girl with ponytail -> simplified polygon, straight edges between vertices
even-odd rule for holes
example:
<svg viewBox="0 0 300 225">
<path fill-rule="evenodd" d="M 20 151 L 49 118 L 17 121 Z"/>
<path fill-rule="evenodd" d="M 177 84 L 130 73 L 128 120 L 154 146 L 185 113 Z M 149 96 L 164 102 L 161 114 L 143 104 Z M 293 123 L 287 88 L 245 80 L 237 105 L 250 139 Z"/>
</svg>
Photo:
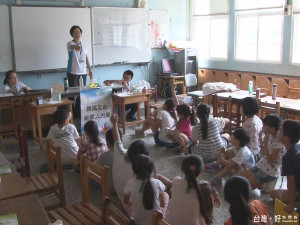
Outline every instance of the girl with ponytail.
<svg viewBox="0 0 300 225">
<path fill-rule="evenodd" d="M 220 199 L 215 189 L 210 187 L 206 181 L 197 182 L 197 178 L 203 171 L 204 164 L 201 158 L 197 155 L 189 155 L 183 159 L 181 166 L 181 170 L 184 174 L 184 177 L 175 177 L 172 181 L 168 179 L 161 175 L 157 175 L 157 178 L 161 180 L 165 185 L 171 188 L 172 198 L 172 204 L 170 204 L 166 220 L 172 225 L 183 225 L 187 224 L 192 225 L 208 225 L 213 224 L 213 201 L 218 207 L 220 204 Z"/>
<path fill-rule="evenodd" d="M 258 200 L 254 200 L 249 204 L 251 193 L 251 188 L 248 180 L 244 178 L 239 176 L 235 176 L 227 180 L 227 181 L 224 187 L 224 196 L 225 200 L 229 202 L 230 206 L 229 210 L 231 217 L 223 225 L 261 225 L 263 224 L 270 225 L 270 217 L 267 208 L 264 203 Z"/>
<path fill-rule="evenodd" d="M 138 154 L 140 155 L 135 156 L 132 162 L 132 169 L 135 177 L 129 180 L 125 186 L 124 191 L 123 200 L 124 204 L 132 204 L 133 209 L 130 215 L 136 220 L 136 224 L 143 225 L 147 225 L 151 224 L 151 219 L 153 211 L 157 210 L 165 214 L 167 207 L 169 198 L 168 194 L 164 192 L 165 186 L 160 180 L 156 179 L 151 176 L 154 170 L 154 166 L 153 162 L 150 157 L 142 154 Z"/>
<path fill-rule="evenodd" d="M 200 103 L 197 108 L 196 114 L 200 122 L 194 126 L 192 130 L 191 138 L 193 145 L 184 148 L 184 153 L 187 154 L 192 153 L 200 155 L 203 159 L 205 163 L 212 162 L 217 160 L 217 155 L 223 147 L 227 148 L 230 136 L 227 133 L 220 135 L 219 127 L 216 120 L 212 117 L 210 117 L 211 110 L 209 105 L 204 104 Z"/>
<path fill-rule="evenodd" d="M 177 118 L 176 110 L 174 102 L 172 98 L 167 98 L 169 99 L 166 99 L 162 107 L 162 109 L 154 113 L 154 116 L 150 116 L 145 120 L 141 129 L 135 131 L 135 134 L 140 137 L 145 137 L 145 131 L 149 129 L 151 129 L 154 135 L 154 140 L 157 145 L 168 147 L 172 147 L 174 145 L 173 141 L 168 138 L 167 136 L 167 132 L 165 132 L 167 128 L 174 128 L 176 124 Z"/>
</svg>

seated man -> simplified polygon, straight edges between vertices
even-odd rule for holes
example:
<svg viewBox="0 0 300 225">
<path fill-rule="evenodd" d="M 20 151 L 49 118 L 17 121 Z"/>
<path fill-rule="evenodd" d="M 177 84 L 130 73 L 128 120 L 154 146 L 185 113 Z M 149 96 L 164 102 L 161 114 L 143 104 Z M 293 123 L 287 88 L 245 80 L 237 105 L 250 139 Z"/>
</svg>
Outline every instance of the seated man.
<svg viewBox="0 0 300 225">
<path fill-rule="evenodd" d="M 137 120 L 137 119 L 135 115 L 137 111 L 137 103 L 133 103 L 132 104 L 128 104 L 125 106 L 125 110 L 131 110 L 127 113 L 126 120 L 129 121 Z M 122 83 L 124 87 L 125 90 L 130 91 L 130 83 L 133 78 L 133 72 L 130 70 L 126 70 L 123 74 L 123 78 Z"/>
</svg>

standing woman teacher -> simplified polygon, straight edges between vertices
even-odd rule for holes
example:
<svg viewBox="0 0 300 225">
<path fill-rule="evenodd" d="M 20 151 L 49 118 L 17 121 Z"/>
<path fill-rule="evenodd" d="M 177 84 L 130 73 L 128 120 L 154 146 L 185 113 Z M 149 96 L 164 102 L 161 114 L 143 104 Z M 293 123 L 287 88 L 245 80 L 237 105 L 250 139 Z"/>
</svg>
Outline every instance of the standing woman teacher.
<svg viewBox="0 0 300 225">
<path fill-rule="evenodd" d="M 86 80 L 87 68 L 91 81 L 93 78 L 93 73 L 90 62 L 88 58 L 87 52 L 87 48 L 85 44 L 81 42 L 82 30 L 80 27 L 75 25 L 71 27 L 70 32 L 70 33 L 73 38 L 73 40 L 67 43 L 68 55 L 67 77 L 68 77 L 70 87 L 80 86 L 79 85 L 79 80 L 80 76 L 82 76 L 84 80 L 84 85 L 86 85 Z"/>
<path fill-rule="evenodd" d="M 82 75 L 82 77 L 84 81 L 84 86 L 86 85 L 86 81 L 87 69 L 91 80 L 93 79 L 93 73 L 90 62 L 88 58 L 87 52 L 87 48 L 85 44 L 81 42 L 82 30 L 79 26 L 75 25 L 73 26 L 72 26 L 70 30 L 70 34 L 73 38 L 73 40 L 67 43 L 68 57 L 67 75 L 70 87 L 75 87 L 79 86 L 79 79 Z M 80 99 L 79 97 L 75 97 L 74 102 L 74 117 L 80 117 L 81 112 L 80 111 Z"/>
</svg>

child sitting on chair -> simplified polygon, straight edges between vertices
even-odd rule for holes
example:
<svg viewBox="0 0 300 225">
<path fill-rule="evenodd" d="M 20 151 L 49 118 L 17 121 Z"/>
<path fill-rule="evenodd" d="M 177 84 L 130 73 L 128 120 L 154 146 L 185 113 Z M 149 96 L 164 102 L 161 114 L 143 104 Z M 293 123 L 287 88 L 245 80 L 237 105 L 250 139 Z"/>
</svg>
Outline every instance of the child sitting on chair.
<svg viewBox="0 0 300 225">
<path fill-rule="evenodd" d="M 76 128 L 73 124 L 69 124 L 69 112 L 66 110 L 59 109 L 54 112 L 53 117 L 54 121 L 57 123 L 50 127 L 50 129 L 47 137 L 51 139 L 55 145 L 60 146 L 62 149 L 62 164 L 65 165 L 72 165 L 75 159 L 76 161 L 77 153 L 79 148 L 80 138 Z"/>
</svg>

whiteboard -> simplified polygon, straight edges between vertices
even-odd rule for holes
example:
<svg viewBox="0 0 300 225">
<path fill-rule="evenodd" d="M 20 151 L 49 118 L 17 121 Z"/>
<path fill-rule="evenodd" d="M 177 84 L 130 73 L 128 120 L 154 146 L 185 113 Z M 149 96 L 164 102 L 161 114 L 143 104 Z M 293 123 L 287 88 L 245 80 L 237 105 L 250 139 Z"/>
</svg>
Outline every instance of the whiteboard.
<svg viewBox="0 0 300 225">
<path fill-rule="evenodd" d="M 150 29 L 150 33 L 151 47 L 161 47 L 163 44 L 164 40 L 169 40 L 169 34 L 171 23 L 171 19 L 168 13 L 168 11 L 164 10 L 149 10 Z"/>
<path fill-rule="evenodd" d="M 94 64 L 97 65 L 110 64 L 118 62 L 132 63 L 139 62 L 150 62 L 151 52 L 149 41 L 149 28 L 148 15 L 146 9 L 138 8 L 116 8 L 96 7 L 92 9 L 93 27 L 93 38 L 94 60 Z"/>
<path fill-rule="evenodd" d="M 73 25 L 77 25 L 81 27 L 83 31 L 81 41 L 86 44 L 88 51 L 88 55 L 91 60 L 92 53 L 91 55 L 91 25 L 90 8 L 73 8 L 51 7 L 40 7 L 12 6 L 12 22 L 14 53 L 15 66 L 17 71 L 31 71 L 36 70 L 59 69 L 67 67 L 68 54 L 67 49 L 67 42 L 72 40 L 69 31 Z"/>
<path fill-rule="evenodd" d="M 0 39 L 0 72 L 5 72 L 9 70 L 13 69 L 12 58 L 11 40 L 10 35 L 9 15 L 9 11 L 8 6 L 4 5 L 0 5 L 0 13 L 1 17 L 0 22 L 0 28 L 1 32 Z"/>
</svg>

